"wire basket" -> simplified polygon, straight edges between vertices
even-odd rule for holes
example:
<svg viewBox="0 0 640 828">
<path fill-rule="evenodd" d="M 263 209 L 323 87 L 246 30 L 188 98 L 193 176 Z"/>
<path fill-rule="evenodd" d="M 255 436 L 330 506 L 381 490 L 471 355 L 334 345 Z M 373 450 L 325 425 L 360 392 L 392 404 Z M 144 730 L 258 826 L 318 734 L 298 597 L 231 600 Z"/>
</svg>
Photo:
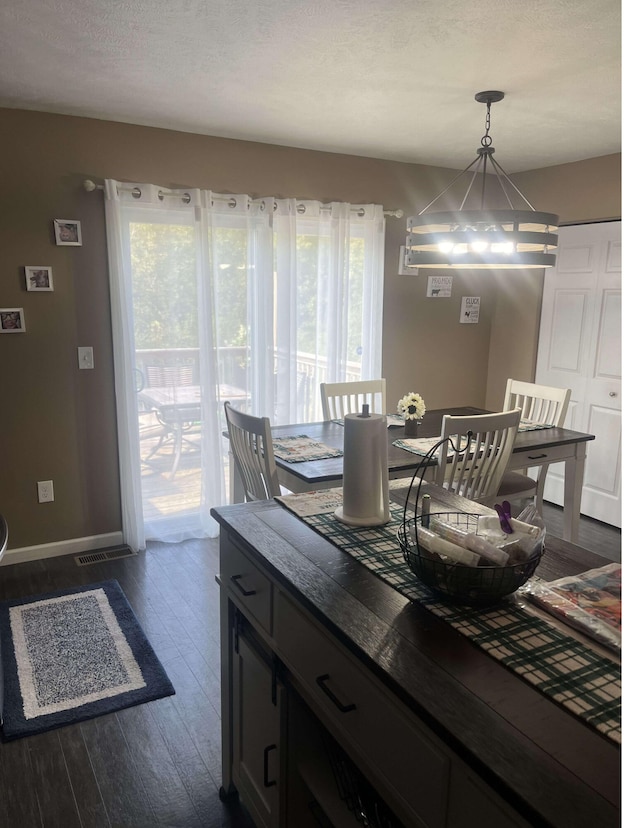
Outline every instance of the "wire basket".
<svg viewBox="0 0 640 828">
<path fill-rule="evenodd" d="M 504 566 L 470 566 L 457 562 L 448 562 L 422 548 L 418 543 L 417 538 L 422 516 L 418 514 L 421 501 L 420 496 L 426 470 L 439 449 L 449 441 L 445 437 L 433 446 L 421 460 L 414 473 L 405 501 L 403 521 L 396 534 L 405 560 L 412 572 L 428 587 L 448 602 L 471 605 L 487 605 L 496 603 L 522 586 L 532 577 L 544 552 L 543 535 L 527 560 Z M 479 515 L 454 512 L 437 514 L 443 521 L 467 533 L 476 533 Z M 474 434 L 468 431 L 466 439 L 471 440 Z"/>
<path fill-rule="evenodd" d="M 406 562 L 415 575 L 428 587 L 452 602 L 473 605 L 497 603 L 500 599 L 514 592 L 533 576 L 543 554 L 542 541 L 526 561 L 506 566 L 469 566 L 458 563 L 449 563 L 431 556 L 417 544 L 417 527 L 420 517 L 403 521 L 398 531 L 398 539 Z M 440 513 L 437 517 L 466 532 L 476 532 L 479 515 L 452 513 Z"/>
</svg>

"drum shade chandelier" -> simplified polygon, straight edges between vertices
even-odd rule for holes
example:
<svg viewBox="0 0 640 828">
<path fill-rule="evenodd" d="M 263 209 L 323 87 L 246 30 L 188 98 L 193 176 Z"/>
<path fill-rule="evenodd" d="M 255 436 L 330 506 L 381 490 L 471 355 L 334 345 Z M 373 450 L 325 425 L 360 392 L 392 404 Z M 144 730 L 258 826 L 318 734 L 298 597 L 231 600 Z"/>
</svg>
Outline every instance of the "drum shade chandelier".
<svg viewBox="0 0 640 828">
<path fill-rule="evenodd" d="M 491 104 L 504 99 L 504 93 L 500 91 L 486 91 L 475 94 L 475 100 L 486 105 L 485 134 L 477 151 L 477 157 L 440 193 L 417 215 L 407 220 L 406 266 L 418 268 L 489 269 L 542 268 L 554 266 L 556 257 L 552 251 L 557 247 L 558 216 L 550 213 L 537 212 L 494 157 L 495 149 L 491 146 L 490 123 Z M 457 211 L 427 212 L 462 176 L 470 172 L 472 177 Z M 487 175 L 493 178 L 492 169 L 509 209 L 485 206 Z M 471 193 L 479 190 L 480 209 L 464 209 Z"/>
</svg>

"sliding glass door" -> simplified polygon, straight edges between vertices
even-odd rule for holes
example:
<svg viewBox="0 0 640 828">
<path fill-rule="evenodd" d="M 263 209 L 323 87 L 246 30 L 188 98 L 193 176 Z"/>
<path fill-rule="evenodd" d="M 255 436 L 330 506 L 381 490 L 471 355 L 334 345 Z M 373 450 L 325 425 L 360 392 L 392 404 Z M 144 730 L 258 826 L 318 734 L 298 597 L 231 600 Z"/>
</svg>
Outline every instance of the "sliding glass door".
<svg viewBox="0 0 640 828">
<path fill-rule="evenodd" d="M 320 420 L 319 382 L 380 376 L 382 297 L 382 245 L 384 222 L 381 209 L 370 205 L 356 213 L 351 206 L 269 199 L 255 201 L 246 196 L 220 196 L 205 191 L 167 192 L 151 185 L 124 185 L 107 181 L 107 213 L 124 527 L 129 544 L 141 548 L 148 539 L 172 541 L 217 534 L 209 509 L 228 500 L 228 464 L 223 403 L 227 400 L 246 412 L 269 417 L 273 424 Z"/>
</svg>

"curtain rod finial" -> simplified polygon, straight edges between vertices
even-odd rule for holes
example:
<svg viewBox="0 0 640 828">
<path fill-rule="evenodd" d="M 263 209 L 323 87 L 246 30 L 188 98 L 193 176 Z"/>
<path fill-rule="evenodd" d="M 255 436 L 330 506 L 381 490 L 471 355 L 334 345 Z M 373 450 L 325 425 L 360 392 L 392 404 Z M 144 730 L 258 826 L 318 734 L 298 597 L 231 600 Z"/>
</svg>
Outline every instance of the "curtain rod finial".
<svg viewBox="0 0 640 828">
<path fill-rule="evenodd" d="M 102 186 L 98 185 L 90 179 L 86 179 L 83 183 L 83 187 L 87 192 L 91 192 L 97 189 L 104 189 Z"/>
</svg>

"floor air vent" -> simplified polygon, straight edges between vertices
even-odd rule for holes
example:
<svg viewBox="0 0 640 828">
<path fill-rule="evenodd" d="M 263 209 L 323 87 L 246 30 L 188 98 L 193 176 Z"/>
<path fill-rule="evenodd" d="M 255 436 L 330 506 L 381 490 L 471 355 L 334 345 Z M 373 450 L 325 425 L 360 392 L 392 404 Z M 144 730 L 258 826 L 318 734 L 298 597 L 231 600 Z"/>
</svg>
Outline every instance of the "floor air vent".
<svg viewBox="0 0 640 828">
<path fill-rule="evenodd" d="M 138 555 L 132 549 L 126 546 L 111 549 L 98 551 L 81 555 L 75 556 L 75 561 L 78 566 L 83 566 Z"/>
</svg>

